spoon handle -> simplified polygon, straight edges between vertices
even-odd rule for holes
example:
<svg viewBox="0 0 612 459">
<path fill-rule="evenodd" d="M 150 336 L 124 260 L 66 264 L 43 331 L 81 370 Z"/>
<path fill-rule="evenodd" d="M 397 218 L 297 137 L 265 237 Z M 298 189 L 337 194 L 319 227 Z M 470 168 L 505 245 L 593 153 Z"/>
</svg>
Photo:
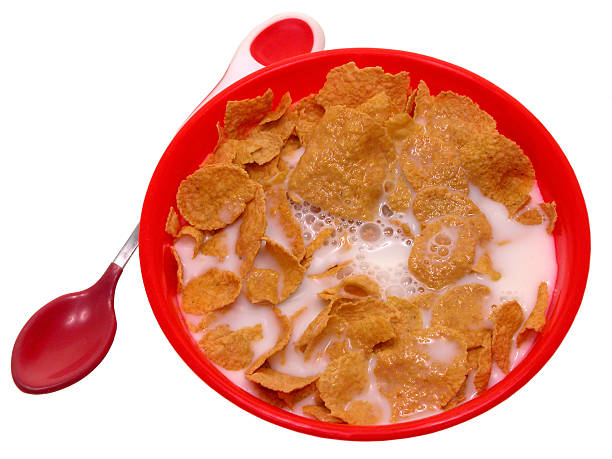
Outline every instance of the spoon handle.
<svg viewBox="0 0 612 459">
<path fill-rule="evenodd" d="M 113 261 L 113 263 L 117 265 L 123 269 L 138 246 L 139 226 L 138 223 L 130 236 Z"/>
</svg>

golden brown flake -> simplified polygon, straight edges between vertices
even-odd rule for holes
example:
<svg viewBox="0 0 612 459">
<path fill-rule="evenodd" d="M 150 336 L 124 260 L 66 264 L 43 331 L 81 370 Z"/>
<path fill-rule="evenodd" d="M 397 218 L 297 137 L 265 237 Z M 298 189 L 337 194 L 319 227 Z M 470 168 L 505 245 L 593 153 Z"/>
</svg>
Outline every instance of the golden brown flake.
<svg viewBox="0 0 612 459">
<path fill-rule="evenodd" d="M 266 163 L 261 165 L 254 163 L 245 165 L 245 169 L 251 179 L 261 183 L 261 182 L 274 176 L 279 172 L 279 161 L 281 157 L 277 156 Z"/>
<path fill-rule="evenodd" d="M 307 348 L 323 331 L 327 325 L 333 305 L 333 301 L 330 301 L 324 309 L 320 311 L 318 315 L 311 321 L 295 345 L 295 349 L 305 353 Z"/>
<path fill-rule="evenodd" d="M 320 405 L 307 405 L 302 408 L 302 412 L 320 421 L 331 423 L 344 423 L 344 421 L 339 418 L 335 417 L 331 415 L 331 411 L 325 407 Z"/>
<path fill-rule="evenodd" d="M 384 123 L 389 117 L 393 115 L 396 110 L 392 101 L 386 93 L 380 92 L 356 107 L 359 110 L 370 116 L 380 123 Z"/>
<path fill-rule="evenodd" d="M 332 234 L 334 230 L 328 227 L 320 231 L 315 238 L 311 241 L 309 245 L 305 247 L 305 254 L 303 258 L 302 263 L 306 268 L 308 268 L 313 255 L 316 250 L 320 248 L 323 244 Z"/>
<path fill-rule="evenodd" d="M 273 93 L 269 88 L 263 95 L 254 98 L 237 101 L 229 101 L 226 106 L 226 110 L 224 120 L 225 133 L 228 138 L 235 139 L 243 138 L 251 127 L 259 123 L 271 110 L 273 101 Z"/>
<path fill-rule="evenodd" d="M 481 284 L 466 284 L 453 287 L 446 291 L 440 298 L 438 302 L 432 310 L 431 326 L 451 328 L 461 332 L 468 332 L 482 328 L 484 299 L 491 293 L 489 288 Z M 476 345 L 480 345 L 480 339 Z"/>
<path fill-rule="evenodd" d="M 181 182 L 177 194 L 177 204 L 182 216 L 193 226 L 202 230 L 213 230 L 225 227 L 237 219 L 245 209 L 247 203 L 253 199 L 257 184 L 249 178 L 247 173 L 241 167 L 226 165 L 211 165 L 195 172 Z"/>
<path fill-rule="evenodd" d="M 307 377 L 299 377 L 276 371 L 270 368 L 264 367 L 251 374 L 247 374 L 247 379 L 269 389 L 286 393 L 306 387 L 317 379 L 318 375 Z"/>
<path fill-rule="evenodd" d="M 538 210 L 533 208 L 520 213 L 515 219 L 516 221 L 524 225 L 540 225 L 543 221 L 542 216 Z"/>
<path fill-rule="evenodd" d="M 189 225 L 184 225 L 186 226 L 181 227 L 176 236 L 178 237 L 187 236 L 192 238 L 195 241 L 193 253 L 193 258 L 195 258 L 199 251 L 204 241 L 204 233 L 201 231 Z"/>
<path fill-rule="evenodd" d="M 323 208 L 340 217 L 367 220 L 371 219 L 382 192 L 382 185 L 394 156 L 392 143 L 382 126 L 369 116 L 354 109 L 338 106 L 329 108 L 313 132 L 309 144 L 289 180 L 289 188 L 313 204 Z"/>
<path fill-rule="evenodd" d="M 491 373 L 492 361 L 492 344 L 491 333 L 486 333 L 484 337 L 481 347 L 474 349 L 477 353 L 477 369 L 474 378 L 474 383 L 477 393 L 481 394 L 487 390 Z"/>
<path fill-rule="evenodd" d="M 281 98 L 276 108 L 271 112 L 267 113 L 265 117 L 261 120 L 259 124 L 261 125 L 275 121 L 279 120 L 285 113 L 291 104 L 292 100 L 289 92 L 286 92 Z"/>
<path fill-rule="evenodd" d="M 254 199 L 246 205 L 239 231 L 238 238 L 236 243 L 235 252 L 242 261 L 240 269 L 240 275 L 243 279 L 251 269 L 256 256 L 260 248 L 262 239 L 267 225 L 266 218 L 266 209 L 265 194 L 262 185 L 256 185 Z"/>
<path fill-rule="evenodd" d="M 231 164 L 236 156 L 236 152 L 233 143 L 229 142 L 224 139 L 224 133 L 223 129 L 219 123 L 217 123 L 218 140 L 216 145 L 212 152 L 208 155 L 201 164 L 200 168 L 215 164 Z"/>
<path fill-rule="evenodd" d="M 408 183 L 402 173 L 398 173 L 395 179 L 394 185 L 392 190 L 386 194 L 386 201 L 391 210 L 395 212 L 402 212 L 407 211 L 410 207 L 412 193 Z"/>
<path fill-rule="evenodd" d="M 400 157 L 400 164 L 406 178 L 417 192 L 429 186 L 447 186 L 465 194 L 469 192 L 468 182 L 463 171 L 460 167 L 459 154 L 455 147 L 446 143 L 435 137 L 424 134 L 409 137 L 404 141 Z"/>
<path fill-rule="evenodd" d="M 400 228 L 403 234 L 408 238 L 414 240 L 415 237 L 412 232 L 409 225 L 399 220 L 395 219 L 391 219 L 388 221 L 394 225 Z"/>
<path fill-rule="evenodd" d="M 488 253 L 484 252 L 477 261 L 472 268 L 472 272 L 473 271 L 480 274 L 487 275 L 494 281 L 501 279 L 501 274 L 493 268 L 491 259 Z"/>
<path fill-rule="evenodd" d="M 407 113 L 399 113 L 386 120 L 384 124 L 388 134 L 393 141 L 400 142 L 408 138 L 412 138 L 424 134 L 425 130 L 422 124 L 416 123 L 412 117 Z"/>
<path fill-rule="evenodd" d="M 177 236 L 180 226 L 179 217 L 174 208 L 175 207 L 170 207 L 165 227 L 165 231 L 172 236 L 175 237 Z"/>
<path fill-rule="evenodd" d="M 501 304 L 503 305 L 494 308 L 490 318 L 494 324 L 492 339 L 492 355 L 494 360 L 502 371 L 507 374 L 510 370 L 510 353 L 513 337 L 521 325 L 524 319 L 523 310 L 517 301 L 511 301 Z"/>
<path fill-rule="evenodd" d="M 223 324 L 205 333 L 199 343 L 204 353 L 210 360 L 223 368 L 233 371 L 245 368 L 250 364 L 253 358 L 253 352 L 251 349 L 251 342 L 261 340 L 262 338 L 262 328 L 260 324 L 250 327 L 245 327 L 233 332 L 227 324 Z"/>
<path fill-rule="evenodd" d="M 171 246 L 170 249 L 176 262 L 177 268 L 177 291 L 181 292 L 183 288 L 184 284 L 183 271 L 183 265 L 177 252 L 173 246 Z"/>
<path fill-rule="evenodd" d="M 379 67 L 368 67 L 359 69 L 353 61 L 333 69 L 327 74 L 326 82 L 316 97 L 317 102 L 327 109 L 331 106 L 342 105 L 349 107 L 357 107 L 382 91 L 390 98 L 396 113 L 402 112 L 405 108 L 410 84 L 410 79 L 407 72 L 400 72 L 394 75 L 386 73 Z"/>
<path fill-rule="evenodd" d="M 427 224 L 419 236 L 415 238 L 413 247 L 408 262 L 409 269 L 418 279 L 434 289 L 439 289 L 460 279 L 470 271 L 474 260 L 476 244 L 476 238 L 470 226 L 457 217 L 442 217 Z"/>
<path fill-rule="evenodd" d="M 341 296 L 357 297 L 376 296 L 380 297 L 380 288 L 377 282 L 365 275 L 355 275 L 346 277 L 336 286 L 325 290 L 319 293 L 319 296 L 324 299 L 337 296 L 341 293 Z"/>
<path fill-rule="evenodd" d="M 251 131 L 246 139 L 240 141 L 236 141 L 240 148 L 237 149 L 236 156 L 233 162 L 242 165 L 255 163 L 259 165 L 267 163 L 279 155 L 283 144 L 283 139 L 277 133 L 273 132 L 257 130 Z M 243 143 L 246 147 L 242 147 Z"/>
<path fill-rule="evenodd" d="M 546 216 L 547 220 L 547 231 L 550 235 L 553 232 L 557 218 L 556 208 L 556 204 L 554 201 L 550 203 L 541 203 L 539 206 L 542 211 Z"/>
<path fill-rule="evenodd" d="M 289 242 L 291 251 L 295 258 L 301 261 L 305 254 L 305 249 L 302 231 L 299 223 L 294 216 L 287 198 L 285 188 L 281 186 L 274 186 L 266 192 L 266 204 L 268 220 L 276 219 L 280 223 L 280 227 L 284 235 Z"/>
<path fill-rule="evenodd" d="M 461 148 L 460 153 L 461 166 L 465 169 L 469 179 L 474 185 L 478 186 L 484 195 L 505 205 L 510 216 L 514 215 L 525 203 L 534 184 L 535 178 L 535 173 L 530 160 L 516 143 L 500 134 L 492 134 L 468 142 Z"/>
<path fill-rule="evenodd" d="M 323 272 L 318 274 L 310 275 L 307 277 L 314 279 L 318 279 L 327 277 L 334 276 L 347 266 L 351 264 L 353 261 L 352 259 L 344 262 L 333 265 Z"/>
<path fill-rule="evenodd" d="M 391 406 L 391 421 L 395 422 L 421 411 L 439 409 L 447 405 L 464 383 L 467 372 L 467 352 L 465 343 L 460 334 L 450 329 L 440 328 L 429 328 L 424 330 L 417 330 L 409 333 L 394 342 L 393 346 L 385 347 L 377 353 L 377 362 L 374 371 L 378 381 L 381 393 L 388 399 Z M 437 353 L 430 346 L 443 345 L 455 351 L 453 355 L 446 355 L 439 361 Z"/>
<path fill-rule="evenodd" d="M 368 363 L 365 356 L 362 352 L 353 352 L 344 355 L 331 362 L 320 376 L 317 382 L 317 387 L 324 402 L 326 407 L 330 410 L 331 415 L 342 419 L 348 422 L 347 416 L 348 412 L 347 407 L 354 397 L 358 395 L 366 389 L 368 384 Z"/>
<path fill-rule="evenodd" d="M 265 248 L 272 256 L 280 267 L 282 276 L 282 284 L 279 295 L 279 302 L 283 301 L 292 293 L 296 290 L 302 281 L 306 270 L 295 257 L 282 246 L 275 241 L 269 238 L 264 236 L 263 239 L 266 243 Z"/>
<path fill-rule="evenodd" d="M 416 218 L 423 224 L 435 218 L 448 215 L 463 218 L 472 228 L 473 232 L 477 235 L 480 242 L 486 241 L 490 239 L 492 230 L 490 225 L 482 211 L 466 196 L 458 192 L 451 191 L 446 188 L 437 186 L 424 189 L 416 194 L 413 204 L 413 211 Z"/>
<path fill-rule="evenodd" d="M 392 318 L 392 322 L 396 336 L 412 330 L 419 329 L 423 327 L 421 308 L 426 305 L 425 309 L 429 308 L 435 299 L 435 294 L 429 293 L 422 294 L 412 295 L 407 298 L 401 298 L 393 296 L 388 296 L 386 300 L 389 305 L 398 311 L 398 315 Z"/>
<path fill-rule="evenodd" d="M 310 139 L 310 135 L 325 113 L 325 109 L 316 101 L 316 95 L 313 94 L 302 99 L 295 105 L 295 113 L 297 114 L 297 118 L 295 128 L 296 133 L 302 145 L 308 145 Z"/>
<path fill-rule="evenodd" d="M 287 393 L 285 392 L 277 391 L 278 397 L 286 403 L 289 408 L 293 409 L 296 404 L 308 397 L 314 394 L 316 387 L 316 383 L 314 382 L 304 387 Z"/>
<path fill-rule="evenodd" d="M 539 284 L 536 303 L 533 309 L 517 335 L 516 342 L 517 346 L 521 346 L 529 335 L 531 331 L 539 333 L 541 332 L 546 322 L 546 312 L 549 300 L 549 294 L 547 285 L 544 281 Z"/>
<path fill-rule="evenodd" d="M 249 367 L 245 372 L 247 375 L 251 374 L 260 368 L 265 363 L 267 359 L 284 349 L 288 343 L 290 339 L 292 331 L 292 326 L 288 318 L 277 308 L 273 306 L 273 311 L 279 323 L 279 333 L 276 342 L 273 347 L 258 357 Z M 265 387 L 271 388 L 264 384 Z M 283 391 L 287 393 L 291 391 Z"/>
<path fill-rule="evenodd" d="M 270 269 L 261 269 L 257 268 L 252 270 L 248 277 L 246 282 L 245 295 L 248 300 L 252 303 L 264 303 L 279 304 L 279 288 L 278 286 L 280 275 L 277 271 Z"/>
<path fill-rule="evenodd" d="M 182 308 L 186 313 L 195 314 L 203 314 L 220 308 L 231 303 L 237 298 L 240 293 L 241 287 L 241 281 L 239 277 L 231 271 L 223 271 L 217 268 L 212 268 L 205 273 L 191 280 L 183 289 Z"/>
<path fill-rule="evenodd" d="M 445 142 L 460 148 L 468 142 L 483 135 L 496 133 L 496 124 L 494 119 L 469 98 L 465 96 L 458 95 L 450 91 L 443 91 L 435 97 L 431 96 L 426 84 L 422 80 L 419 84 L 415 101 L 416 105 L 414 117 L 418 121 L 426 123 L 426 129 L 428 134 L 439 138 Z"/>
</svg>

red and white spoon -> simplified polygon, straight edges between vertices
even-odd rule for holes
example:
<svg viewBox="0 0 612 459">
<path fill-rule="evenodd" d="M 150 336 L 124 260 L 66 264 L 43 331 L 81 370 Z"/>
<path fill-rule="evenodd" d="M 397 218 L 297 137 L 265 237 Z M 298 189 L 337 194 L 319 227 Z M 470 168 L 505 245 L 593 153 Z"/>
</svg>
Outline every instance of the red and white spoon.
<svg viewBox="0 0 612 459">
<path fill-rule="evenodd" d="M 124 267 L 138 246 L 139 225 L 137 226 L 117 256 L 100 279 L 91 287 L 83 291 L 60 296 L 37 311 L 23 327 L 17 338 L 12 352 L 11 369 L 15 384 L 24 392 L 36 394 L 52 392 L 67 387 L 88 375 L 105 357 L 113 341 L 116 330 L 116 319 L 114 309 L 114 294 L 116 285 Z M 212 97 L 231 84 L 250 73 L 283 59 L 324 49 L 324 35 L 320 26 L 311 18 L 302 14 L 289 13 L 275 16 L 261 24 L 249 33 L 238 48 L 226 72 L 219 83 L 196 109 L 194 113 Z"/>
</svg>

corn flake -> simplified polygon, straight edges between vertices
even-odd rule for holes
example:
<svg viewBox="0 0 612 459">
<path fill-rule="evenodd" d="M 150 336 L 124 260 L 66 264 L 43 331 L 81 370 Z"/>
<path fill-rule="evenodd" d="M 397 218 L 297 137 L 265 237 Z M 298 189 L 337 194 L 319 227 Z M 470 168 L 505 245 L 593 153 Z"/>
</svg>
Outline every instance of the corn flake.
<svg viewBox="0 0 612 459">
<path fill-rule="evenodd" d="M 454 192 L 442 187 L 433 187 L 424 189 L 416 194 L 413 204 L 413 213 L 420 223 L 425 223 L 432 219 L 443 216 L 452 216 L 459 217 L 466 221 L 472 228 L 473 232 L 477 235 L 480 243 L 491 239 L 491 235 L 492 229 L 486 217 L 478 207 L 466 196 L 458 192 Z"/>
<path fill-rule="evenodd" d="M 557 218 L 556 205 L 555 201 L 550 203 L 541 203 L 539 206 L 542 211 L 546 216 L 547 220 L 547 231 L 550 235 L 553 232 Z"/>
<path fill-rule="evenodd" d="M 279 223 L 283 233 L 290 245 L 291 252 L 295 258 L 301 261 L 305 254 L 305 249 L 303 236 L 300 224 L 295 218 L 289 204 L 284 187 L 280 186 L 275 186 L 266 191 L 266 204 L 268 220 L 275 220 Z"/>
<path fill-rule="evenodd" d="M 476 372 L 474 376 L 474 385 L 478 394 L 481 394 L 487 390 L 491 373 L 492 363 L 492 345 L 491 332 L 484 335 L 481 347 L 473 349 L 473 351 L 477 352 L 476 365 Z M 472 350 L 468 351 L 472 353 Z"/>
<path fill-rule="evenodd" d="M 264 367 L 251 374 L 247 374 L 247 379 L 269 389 L 286 393 L 306 387 L 317 379 L 318 375 L 307 377 L 299 377 L 276 371 L 270 368 Z"/>
<path fill-rule="evenodd" d="M 264 303 L 279 304 L 279 290 L 278 286 L 280 275 L 277 271 L 270 269 L 263 269 L 257 268 L 252 270 L 248 277 L 246 282 L 245 295 L 248 300 L 252 303 Z"/>
<path fill-rule="evenodd" d="M 380 123 L 383 123 L 394 114 L 395 108 L 392 101 L 386 93 L 382 92 L 375 95 L 355 108 L 370 116 Z"/>
<path fill-rule="evenodd" d="M 470 271 L 474 260 L 476 244 L 476 238 L 470 226 L 457 217 L 442 217 L 427 224 L 420 235 L 415 238 L 413 248 L 410 254 L 408 264 L 410 270 L 418 279 L 434 289 L 439 289 L 460 279 Z"/>
<path fill-rule="evenodd" d="M 439 409 L 447 405 L 464 383 L 467 372 L 467 352 L 465 343 L 460 334 L 450 329 L 440 328 L 430 328 L 422 330 L 416 330 L 406 334 L 394 342 L 393 346 L 385 347 L 377 353 L 377 359 L 374 371 L 379 384 L 379 390 L 391 404 L 391 421 L 395 422 L 421 411 Z M 445 352 L 436 352 L 436 346 L 443 346 Z"/>
<path fill-rule="evenodd" d="M 295 106 L 295 112 L 297 116 L 295 128 L 296 133 L 302 145 L 308 145 L 312 132 L 323 116 L 326 110 L 316 101 L 316 97 L 314 94 L 301 99 Z"/>
<path fill-rule="evenodd" d="M 193 226 L 202 230 L 213 230 L 225 227 L 237 219 L 244 211 L 247 203 L 253 199 L 257 184 L 249 178 L 247 173 L 241 167 L 226 165 L 213 165 L 198 170 L 181 182 L 177 195 L 177 204 L 182 216 Z"/>
<path fill-rule="evenodd" d="M 246 164 L 245 169 L 251 179 L 256 181 L 260 183 L 276 175 L 279 171 L 279 161 L 281 157 L 277 156 L 266 163 L 260 165 L 256 163 Z"/>
<path fill-rule="evenodd" d="M 204 241 L 205 236 L 203 232 L 189 225 L 184 225 L 186 226 L 181 227 L 177 234 L 177 238 L 179 237 L 186 236 L 190 237 L 195 241 L 193 253 L 193 258 L 195 258 L 199 251 Z"/>
<path fill-rule="evenodd" d="M 489 288 L 481 284 L 466 284 L 453 287 L 446 291 L 440 298 L 438 302 L 432 309 L 431 326 L 445 327 L 454 329 L 461 332 L 469 332 L 482 327 L 483 318 L 483 304 L 486 297 L 491 293 Z M 478 340 L 476 346 L 480 345 L 480 340 Z"/>
<path fill-rule="evenodd" d="M 282 276 L 282 283 L 279 295 L 279 302 L 283 301 L 292 293 L 296 290 L 301 283 L 305 273 L 305 269 L 296 258 L 281 245 L 268 237 L 264 236 L 263 239 L 266 243 L 266 249 L 272 256 L 280 267 Z"/>
<path fill-rule="evenodd" d="M 290 106 L 292 102 L 291 96 L 287 91 L 281 98 L 278 105 L 273 111 L 268 113 L 259 123 L 261 125 L 279 120 L 285 113 Z"/>
<path fill-rule="evenodd" d="M 478 186 L 484 195 L 505 205 L 511 217 L 521 209 L 530 198 L 529 194 L 535 182 L 535 173 L 530 160 L 516 143 L 500 134 L 492 134 L 468 142 L 461 148 L 460 153 L 461 166 L 465 169 L 469 179 L 474 185 Z"/>
<path fill-rule="evenodd" d="M 263 336 L 261 324 L 258 324 L 252 327 L 245 327 L 233 332 L 227 324 L 223 324 L 205 333 L 199 343 L 205 355 L 213 362 L 225 369 L 233 371 L 245 368 L 250 364 L 253 358 L 253 352 L 251 348 L 251 342 L 261 340 Z"/>
<path fill-rule="evenodd" d="M 416 122 L 408 113 L 399 113 L 386 120 L 384 124 L 388 134 L 393 141 L 400 142 L 408 138 L 412 138 L 424 134 L 425 132 L 424 126 Z"/>
<path fill-rule="evenodd" d="M 307 269 L 309 267 L 313 255 L 323 244 L 332 234 L 334 230 L 328 227 L 320 231 L 317 235 L 305 248 L 305 252 L 302 263 Z"/>
<path fill-rule="evenodd" d="M 298 163 L 289 180 L 289 189 L 315 205 L 323 208 L 340 217 L 367 220 L 371 219 L 382 193 L 382 185 L 394 156 L 393 146 L 383 127 L 369 116 L 357 110 L 339 106 L 329 108 L 313 132 L 308 147 Z"/>
<path fill-rule="evenodd" d="M 546 322 L 546 312 L 549 300 L 549 294 L 547 284 L 543 282 L 539 284 L 536 303 L 532 311 L 523 325 L 517 336 L 516 341 L 517 346 L 521 346 L 522 344 L 529 335 L 530 331 L 537 332 L 537 333 L 541 332 Z"/>
<path fill-rule="evenodd" d="M 177 236 L 180 226 L 180 222 L 179 217 L 174 208 L 175 207 L 170 207 L 165 227 L 165 231 L 172 236 L 175 237 Z"/>
<path fill-rule="evenodd" d="M 484 252 L 479 258 L 476 262 L 472 268 L 472 271 L 480 274 L 487 275 L 494 281 L 501 279 L 501 274 L 493 268 L 491 259 L 488 253 Z"/>
<path fill-rule="evenodd" d="M 392 190 L 386 193 L 386 201 L 391 210 L 395 212 L 402 212 L 407 211 L 410 207 L 412 195 L 412 192 L 403 174 L 399 173 L 396 177 Z"/>
<path fill-rule="evenodd" d="M 228 138 L 235 139 L 243 138 L 251 127 L 262 121 L 271 109 L 273 101 L 273 93 L 269 88 L 263 95 L 254 98 L 237 101 L 229 101 L 226 106 L 226 110 L 224 120 L 225 133 Z"/>
<path fill-rule="evenodd" d="M 183 269 L 183 265 L 181 260 L 177 252 L 173 246 L 171 246 L 170 249 L 173 255 L 177 265 L 177 289 L 180 293 L 182 291 L 184 284 Z"/>
<path fill-rule="evenodd" d="M 347 260 L 347 261 L 333 265 L 323 272 L 316 274 L 307 276 L 312 279 L 317 279 L 334 276 L 347 266 L 351 264 L 354 260 Z"/>
<path fill-rule="evenodd" d="M 254 373 L 257 370 L 265 363 L 267 359 L 284 349 L 288 343 L 290 339 L 292 331 L 292 326 L 290 320 L 277 308 L 273 306 L 273 311 L 278 320 L 280 328 L 276 343 L 271 348 L 256 359 L 246 371 L 247 375 Z M 291 391 L 283 391 L 287 393 Z"/>
<path fill-rule="evenodd" d="M 493 359 L 501 370 L 507 374 L 510 370 L 510 352 L 512 345 L 512 340 L 514 335 L 519 329 L 524 319 L 523 310 L 517 301 L 511 301 L 501 304 L 503 305 L 494 308 L 490 318 L 494 324 L 492 339 L 492 353 Z"/>
<path fill-rule="evenodd" d="M 320 421 L 331 423 L 343 423 L 345 422 L 341 419 L 331 415 L 331 411 L 325 407 L 320 405 L 307 405 L 302 408 L 302 412 Z"/>
<path fill-rule="evenodd" d="M 516 216 L 515 220 L 520 223 L 524 225 L 540 225 L 543 221 L 542 216 L 537 209 L 533 208 L 525 211 Z"/>
<path fill-rule="evenodd" d="M 256 185 L 254 199 L 249 203 L 246 206 L 239 229 L 238 239 L 236 243 L 235 252 L 241 260 L 240 274 L 243 279 L 251 269 L 256 256 L 260 248 L 262 239 L 267 225 L 266 218 L 266 206 L 264 190 L 261 185 Z"/>
<path fill-rule="evenodd" d="M 223 271 L 217 268 L 212 268 L 205 273 L 191 280 L 183 289 L 182 304 L 182 308 L 186 313 L 195 314 L 203 314 L 221 308 L 226 305 L 231 303 L 237 298 L 240 293 L 241 287 L 241 280 L 237 275 L 230 271 Z"/>
<path fill-rule="evenodd" d="M 330 106 L 339 105 L 350 107 L 357 107 L 382 91 L 389 97 L 396 113 L 402 112 L 405 108 L 410 84 L 410 78 L 407 72 L 400 72 L 394 75 L 386 73 L 379 67 L 368 67 L 359 69 L 353 61 L 333 69 L 327 74 L 326 82 L 316 97 L 316 101 L 328 110 Z"/>
</svg>

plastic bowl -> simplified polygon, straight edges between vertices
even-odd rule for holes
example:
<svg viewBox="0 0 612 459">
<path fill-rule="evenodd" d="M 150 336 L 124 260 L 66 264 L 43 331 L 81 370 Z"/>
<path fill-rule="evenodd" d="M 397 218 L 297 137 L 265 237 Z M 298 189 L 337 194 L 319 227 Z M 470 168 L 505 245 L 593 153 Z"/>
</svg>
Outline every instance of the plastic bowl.
<svg viewBox="0 0 612 459">
<path fill-rule="evenodd" d="M 140 232 L 140 259 L 144 285 L 153 311 L 164 333 L 178 354 L 199 377 L 222 396 L 256 416 L 289 429 L 317 436 L 350 440 L 384 440 L 422 435 L 449 427 L 469 419 L 497 405 L 518 390 L 538 372 L 553 354 L 566 334 L 578 310 L 586 284 L 590 254 L 590 231 L 585 203 L 575 175 L 561 149 L 541 123 L 515 99 L 488 81 L 460 67 L 429 57 L 397 50 L 352 48 L 318 52 L 288 59 L 269 66 L 242 79 L 219 93 L 196 112 L 180 130 L 167 148 L 151 179 L 142 210 Z M 441 90 L 450 90 L 470 97 L 495 118 L 500 132 L 519 144 L 532 161 L 543 198 L 547 201 L 556 200 L 559 218 L 554 233 L 558 267 L 558 273 L 548 312 L 547 324 L 524 359 L 501 381 L 476 398 L 448 411 L 425 418 L 391 425 L 373 426 L 357 426 L 330 424 L 299 416 L 267 404 L 232 383 L 208 361 L 193 340 L 179 312 L 176 291 L 176 267 L 170 248 L 173 239 L 163 231 L 169 206 L 176 206 L 175 195 L 180 182 L 195 170 L 217 142 L 216 122 L 223 120 L 226 101 L 256 97 L 271 87 L 277 97 L 289 90 L 294 101 L 321 89 L 329 69 L 353 61 L 360 67 L 380 66 L 387 72 L 409 71 L 414 86 L 423 78 L 434 95 Z"/>
</svg>

